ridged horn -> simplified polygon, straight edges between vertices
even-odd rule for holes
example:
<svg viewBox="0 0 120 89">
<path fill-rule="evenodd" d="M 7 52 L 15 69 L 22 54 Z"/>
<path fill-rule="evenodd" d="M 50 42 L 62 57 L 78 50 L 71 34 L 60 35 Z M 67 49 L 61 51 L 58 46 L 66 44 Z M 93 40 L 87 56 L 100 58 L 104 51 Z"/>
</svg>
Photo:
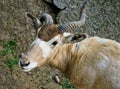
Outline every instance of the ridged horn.
<svg viewBox="0 0 120 89">
<path fill-rule="evenodd" d="M 32 24 L 35 29 L 38 30 L 38 29 L 42 24 L 39 19 L 30 13 L 29 12 L 25 12 L 25 15 L 26 17 L 31 19 L 32 20 Z"/>
<path fill-rule="evenodd" d="M 45 21 L 45 24 L 53 24 L 53 21 L 52 16 L 46 13 L 44 13 L 41 11 L 39 12 L 40 20 L 41 21 L 43 21 L 41 22 Z"/>
<path fill-rule="evenodd" d="M 81 9 L 80 16 L 80 20 L 78 21 L 69 22 L 69 23 L 61 25 L 58 26 L 58 29 L 62 31 L 68 30 L 72 30 L 81 26 L 84 25 L 86 18 L 86 7 L 85 7 L 87 3 L 89 0 L 85 0 Z"/>
</svg>

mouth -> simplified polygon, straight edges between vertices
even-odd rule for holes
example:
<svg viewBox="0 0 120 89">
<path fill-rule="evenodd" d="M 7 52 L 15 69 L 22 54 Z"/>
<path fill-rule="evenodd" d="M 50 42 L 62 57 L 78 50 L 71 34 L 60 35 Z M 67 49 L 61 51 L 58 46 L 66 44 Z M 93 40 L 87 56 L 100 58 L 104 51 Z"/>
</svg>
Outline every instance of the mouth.
<svg viewBox="0 0 120 89">
<path fill-rule="evenodd" d="M 27 72 L 31 70 L 36 67 L 37 67 L 37 63 L 35 62 L 29 63 L 31 62 L 29 62 L 25 64 L 21 64 L 21 61 L 19 61 L 19 66 L 21 70 L 22 68 L 22 71 Z"/>
<path fill-rule="evenodd" d="M 20 60 L 20 64 L 22 67 L 27 66 L 31 63 L 30 62 L 26 63 L 23 64 Z"/>
</svg>

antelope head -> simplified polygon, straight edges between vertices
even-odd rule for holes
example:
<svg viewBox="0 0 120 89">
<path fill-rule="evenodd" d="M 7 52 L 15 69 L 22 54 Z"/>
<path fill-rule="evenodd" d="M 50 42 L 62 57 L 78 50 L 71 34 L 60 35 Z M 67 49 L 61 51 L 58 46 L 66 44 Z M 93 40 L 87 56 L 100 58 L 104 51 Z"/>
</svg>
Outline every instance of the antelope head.
<svg viewBox="0 0 120 89">
<path fill-rule="evenodd" d="M 49 56 L 50 56 L 51 51 L 57 46 L 60 46 L 58 45 L 63 44 L 67 42 L 77 42 L 87 37 L 86 34 L 75 34 L 68 32 L 65 31 L 69 29 L 74 30 L 74 29 L 79 27 L 82 26 L 85 22 L 85 18 L 86 16 L 85 11 L 83 8 L 81 15 L 81 17 L 79 21 L 75 21 L 71 22 L 61 25 L 57 25 L 53 23 L 53 19 L 52 19 L 51 15 L 50 15 L 46 13 L 40 13 L 40 17 L 38 18 L 30 13 L 28 12 L 25 13 L 25 16 L 31 20 L 33 26 L 36 31 L 36 37 L 32 44 L 31 43 L 31 47 L 26 53 L 22 53 L 21 56 L 20 60 L 19 61 L 19 65 L 22 70 L 27 72 L 28 71 L 29 71 L 34 68 L 42 65 L 46 63 L 47 62 L 46 58 Z"/>
</svg>

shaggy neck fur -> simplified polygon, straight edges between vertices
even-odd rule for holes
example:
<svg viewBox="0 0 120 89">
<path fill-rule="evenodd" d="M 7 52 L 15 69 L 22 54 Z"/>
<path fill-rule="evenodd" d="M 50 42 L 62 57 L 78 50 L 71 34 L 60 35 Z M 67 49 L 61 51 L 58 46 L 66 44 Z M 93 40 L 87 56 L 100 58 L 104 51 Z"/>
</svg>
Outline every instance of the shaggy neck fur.
<svg viewBox="0 0 120 89">
<path fill-rule="evenodd" d="M 51 54 L 50 59 L 48 56 L 48 60 L 49 64 L 51 64 L 59 69 L 64 72 L 67 72 L 71 70 L 70 68 L 73 68 L 69 65 L 74 65 L 74 60 L 72 58 L 72 54 L 71 56 L 72 52 L 71 49 L 72 51 L 72 46 L 75 44 L 70 45 L 72 44 L 68 44 L 64 45 L 60 47 L 56 47 L 54 51 L 53 50 L 54 54 Z"/>
<path fill-rule="evenodd" d="M 106 39 L 102 39 L 97 37 L 90 37 L 92 38 L 88 38 L 78 43 L 71 43 L 65 44 L 59 47 L 56 47 L 55 49 L 48 59 L 48 63 L 56 67 L 62 71 L 67 74 L 67 76 L 77 88 L 78 89 L 82 89 L 79 87 L 82 87 L 86 89 L 118 89 L 113 87 L 120 87 L 120 79 L 120 75 L 118 74 L 120 67 L 120 44 L 114 41 Z M 111 74 L 111 70 L 112 72 L 117 71 L 114 75 Z M 113 79 L 113 77 L 117 77 L 117 79 Z M 116 69 L 113 71 L 113 69 L 114 68 Z M 115 82 L 118 81 L 119 81 L 119 82 Z M 110 87 L 111 85 L 111 88 Z"/>
</svg>

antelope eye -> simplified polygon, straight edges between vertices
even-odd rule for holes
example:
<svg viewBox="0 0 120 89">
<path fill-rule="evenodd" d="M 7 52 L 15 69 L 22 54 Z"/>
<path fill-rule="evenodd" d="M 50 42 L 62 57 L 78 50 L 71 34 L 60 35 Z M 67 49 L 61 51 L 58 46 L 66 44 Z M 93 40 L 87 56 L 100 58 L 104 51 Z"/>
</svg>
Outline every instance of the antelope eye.
<svg viewBox="0 0 120 89">
<path fill-rule="evenodd" d="M 57 46 L 57 43 L 59 42 L 55 41 L 51 44 L 55 46 L 56 44 Z"/>
</svg>

